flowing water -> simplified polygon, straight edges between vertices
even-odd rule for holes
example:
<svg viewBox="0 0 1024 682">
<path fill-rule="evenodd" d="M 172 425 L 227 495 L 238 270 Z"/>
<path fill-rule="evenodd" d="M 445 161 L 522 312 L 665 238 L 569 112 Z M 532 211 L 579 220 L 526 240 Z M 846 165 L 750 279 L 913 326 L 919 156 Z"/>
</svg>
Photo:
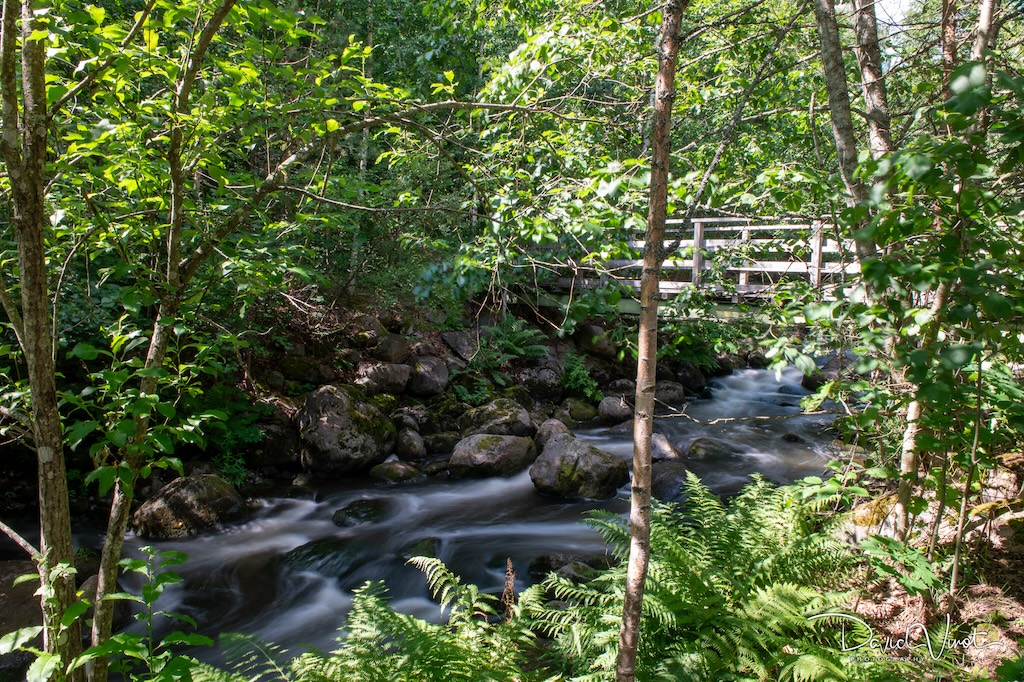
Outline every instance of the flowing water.
<svg viewBox="0 0 1024 682">
<path fill-rule="evenodd" d="M 423 574 L 405 564 L 410 555 L 434 554 L 462 577 L 493 593 L 501 593 L 507 558 L 511 558 L 519 576 L 517 590 L 527 586 L 529 564 L 540 556 L 557 553 L 599 555 L 607 551 L 598 534 L 581 522 L 587 510 L 599 508 L 626 513 L 628 485 L 617 499 L 605 502 L 565 502 L 539 496 L 525 471 L 515 477 L 457 481 L 440 478 L 398 485 L 383 485 L 366 479 L 324 486 L 299 496 L 264 499 L 249 522 L 188 541 L 154 543 L 157 548 L 187 552 L 190 560 L 174 569 L 186 579 L 170 589 L 159 603 L 163 609 L 185 612 L 197 620 L 199 632 L 210 635 L 228 631 L 244 632 L 298 650 L 307 645 L 330 649 L 352 600 L 352 591 L 370 580 L 383 580 L 396 609 L 436 620 L 439 608 L 429 599 Z M 820 473 L 827 458 L 826 416 L 800 416 L 800 374 L 789 369 L 778 379 L 769 371 L 742 370 L 711 383 L 711 397 L 668 409 L 655 427 L 684 452 L 696 438 L 712 438 L 728 446 L 688 465 L 717 493 L 733 493 L 758 471 L 773 481 L 787 482 L 804 475 Z M 332 524 L 332 514 L 353 501 L 380 500 L 386 512 L 381 520 L 345 529 Z M 631 434 L 593 428 L 579 431 L 577 435 L 628 460 L 632 454 Z M 129 548 L 139 548 L 144 542 L 129 537 Z M 710 426 L 698 423 L 732 418 Z"/>
</svg>

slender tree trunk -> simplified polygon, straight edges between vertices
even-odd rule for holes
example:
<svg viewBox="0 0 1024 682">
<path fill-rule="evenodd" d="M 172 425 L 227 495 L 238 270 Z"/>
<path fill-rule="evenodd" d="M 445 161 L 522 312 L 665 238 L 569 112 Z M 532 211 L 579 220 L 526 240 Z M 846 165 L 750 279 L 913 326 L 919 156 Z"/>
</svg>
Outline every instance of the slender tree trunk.
<svg viewBox="0 0 1024 682">
<path fill-rule="evenodd" d="M 867 187 L 855 176 L 858 155 L 850 103 L 850 98 L 833 0 L 814 0 L 815 14 L 819 38 L 821 58 L 826 84 L 833 134 L 838 158 L 840 174 L 847 190 L 848 205 L 855 205 L 868 199 Z M 877 256 L 877 250 L 874 240 L 860 237 L 856 228 L 853 233 L 858 261 L 862 263 Z"/>
<path fill-rule="evenodd" d="M 37 457 L 40 518 L 39 572 L 43 588 L 44 650 L 59 654 L 64 665 L 81 652 L 80 622 L 61 625 L 65 611 L 76 598 L 73 566 L 73 550 L 61 421 L 58 409 L 53 352 L 53 335 L 50 323 L 50 296 L 45 255 L 45 227 L 48 223 L 45 202 L 48 120 L 46 112 L 45 65 L 45 41 L 30 37 L 40 26 L 33 4 L 14 0 L 4 0 L 0 52 L 0 97 L 2 101 L 2 138 L 0 148 L 10 182 L 12 203 L 10 220 L 17 236 L 21 291 L 21 302 L 19 338 L 27 362 L 31 402 L 32 434 Z M 16 63 L 19 13 L 21 21 L 21 81 L 19 89 Z M 59 669 L 54 678 L 65 679 Z M 70 678 L 81 679 L 80 671 Z M 18 99 L 23 105 L 19 116 Z"/>
<path fill-rule="evenodd" d="M 888 105 L 877 26 L 877 19 L 874 0 L 854 0 L 854 23 L 857 41 L 856 52 L 860 68 L 868 123 L 872 155 L 876 159 L 892 151 L 891 122 Z"/>
<path fill-rule="evenodd" d="M 643 595 L 649 560 L 652 461 L 651 452 L 656 372 L 659 278 L 664 255 L 663 249 L 667 204 L 667 190 L 670 167 L 671 112 L 675 96 L 675 72 L 680 40 L 681 18 L 688 0 L 670 0 L 664 8 L 658 59 L 652 139 L 652 163 L 648 221 L 640 297 L 641 309 L 638 338 L 639 350 L 635 404 L 633 472 L 631 494 L 630 530 L 631 538 L 616 673 L 617 682 L 628 682 L 635 679 Z"/>
</svg>

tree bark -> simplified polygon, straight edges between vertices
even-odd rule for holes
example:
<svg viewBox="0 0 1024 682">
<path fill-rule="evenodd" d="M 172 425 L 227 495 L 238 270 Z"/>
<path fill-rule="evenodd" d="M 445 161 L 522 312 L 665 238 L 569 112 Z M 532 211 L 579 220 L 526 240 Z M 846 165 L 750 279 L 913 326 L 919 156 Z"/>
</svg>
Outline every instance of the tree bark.
<svg viewBox="0 0 1024 682">
<path fill-rule="evenodd" d="M 40 27 L 32 3 L 4 0 L 0 44 L 0 94 L 3 121 L 0 148 L 11 186 L 11 222 L 17 238 L 21 302 L 19 339 L 28 367 L 33 441 L 37 453 L 40 521 L 39 570 L 41 580 L 45 651 L 58 654 L 64 666 L 81 652 L 80 621 L 62 626 L 63 614 L 76 598 L 70 516 L 62 431 L 56 388 L 45 243 L 47 216 L 45 204 L 45 168 L 48 125 L 45 82 L 46 49 L 44 41 L 30 37 Z M 16 64 L 19 13 L 21 20 L 21 80 L 19 89 Z M 63 670 L 56 671 L 54 679 L 65 679 Z M 70 679 L 82 679 L 82 672 L 75 672 Z M 20 117 L 17 100 L 22 102 Z"/>
<path fill-rule="evenodd" d="M 815 14 L 819 38 L 821 59 L 827 90 L 831 121 L 841 177 L 847 190 L 847 202 L 851 207 L 868 199 L 867 187 L 855 176 L 858 155 L 846 75 L 833 0 L 814 0 Z M 867 260 L 877 257 L 877 248 L 873 239 L 864 238 L 854 229 L 855 248 L 858 261 L 863 264 Z"/>
<path fill-rule="evenodd" d="M 667 190 L 670 167 L 671 112 L 675 96 L 675 71 L 680 42 L 680 27 L 687 0 L 670 0 L 664 8 L 658 59 L 652 138 L 652 160 L 649 211 L 640 296 L 641 308 L 638 337 L 638 363 L 635 405 L 633 469 L 631 492 L 630 531 L 631 537 L 616 672 L 616 682 L 629 682 L 635 679 L 643 596 L 649 561 L 652 462 L 651 451 L 655 392 L 660 268 L 664 259 L 664 237 L 667 212 Z"/>
<path fill-rule="evenodd" d="M 877 159 L 892 151 L 891 123 L 878 34 L 875 0 L 854 0 L 854 22 L 856 37 L 856 53 L 861 72 L 862 84 L 866 108 L 872 156 Z"/>
</svg>

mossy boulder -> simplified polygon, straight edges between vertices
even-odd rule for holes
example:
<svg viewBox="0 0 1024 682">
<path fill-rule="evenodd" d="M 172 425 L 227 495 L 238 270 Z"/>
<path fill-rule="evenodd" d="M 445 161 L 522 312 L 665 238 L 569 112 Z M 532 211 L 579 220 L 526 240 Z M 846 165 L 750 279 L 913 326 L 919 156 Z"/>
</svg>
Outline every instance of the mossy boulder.
<svg viewBox="0 0 1024 682">
<path fill-rule="evenodd" d="M 585 400 L 570 397 L 565 400 L 561 406 L 572 422 L 578 424 L 583 424 L 592 421 L 598 417 L 598 408 L 589 402 Z"/>
<path fill-rule="evenodd" d="M 599 419 L 602 424 L 611 425 L 618 424 L 631 419 L 633 417 L 634 409 L 625 396 L 614 395 L 603 398 L 598 406 L 598 415 Z"/>
<path fill-rule="evenodd" d="M 406 461 L 420 461 L 424 459 L 428 456 L 428 451 L 423 438 L 417 431 L 409 428 L 399 428 L 396 449 L 396 453 L 401 460 Z"/>
<path fill-rule="evenodd" d="M 363 472 L 384 461 L 394 449 L 397 433 L 392 421 L 371 404 L 357 400 L 342 386 L 326 385 L 309 394 L 297 415 L 300 439 L 302 444 L 301 463 L 305 470 L 334 475 Z"/>
<path fill-rule="evenodd" d="M 455 477 L 468 477 L 511 476 L 527 468 L 536 458 L 536 448 L 531 438 L 504 435 L 478 434 L 463 439 L 456 446 L 448 464 L 450 474 Z"/>
<path fill-rule="evenodd" d="M 419 397 L 431 397 L 443 393 L 449 384 L 449 368 L 443 359 L 432 356 L 422 356 L 410 361 L 411 373 L 405 390 L 408 394 Z"/>
<path fill-rule="evenodd" d="M 132 525 L 140 536 L 150 539 L 174 539 L 194 536 L 227 523 L 241 520 L 247 517 L 248 509 L 244 501 L 231 485 L 215 474 L 181 476 L 162 488 L 155 496 L 144 503 L 132 516 Z"/>
<path fill-rule="evenodd" d="M 427 435 L 423 437 L 424 444 L 429 455 L 445 454 L 449 454 L 453 452 L 455 447 L 462 438 L 458 431 L 444 431 Z"/>
<path fill-rule="evenodd" d="M 481 407 L 473 409 L 465 413 L 460 420 L 461 431 L 464 437 L 479 434 L 506 435 L 531 438 L 536 432 L 536 427 L 526 409 L 513 400 L 506 398 L 499 398 Z"/>
<path fill-rule="evenodd" d="M 706 437 L 701 437 L 692 441 L 687 449 L 686 455 L 688 459 L 695 460 L 725 460 L 737 458 L 743 454 L 742 449 L 735 445 L 717 439 Z"/>
<path fill-rule="evenodd" d="M 570 435 L 561 434 L 548 440 L 541 454 L 530 469 L 531 479 L 538 491 L 544 494 L 566 499 L 607 499 L 615 496 L 619 487 L 628 481 L 628 467 L 625 460 L 588 444 Z"/>
<path fill-rule="evenodd" d="M 572 435 L 570 429 L 561 421 L 557 419 L 548 419 L 541 423 L 534 440 L 537 446 L 542 449 L 550 439 L 557 435 Z"/>
<path fill-rule="evenodd" d="M 398 395 L 404 392 L 410 378 L 412 370 L 408 365 L 382 362 L 364 362 L 359 365 L 356 372 L 356 383 L 364 388 L 367 395 L 386 394 Z"/>
</svg>

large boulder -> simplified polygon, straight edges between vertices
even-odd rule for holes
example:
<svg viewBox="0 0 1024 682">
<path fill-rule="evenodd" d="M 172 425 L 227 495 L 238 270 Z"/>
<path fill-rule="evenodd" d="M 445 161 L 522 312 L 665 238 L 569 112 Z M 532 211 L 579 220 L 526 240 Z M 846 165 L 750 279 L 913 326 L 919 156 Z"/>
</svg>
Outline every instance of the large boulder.
<svg viewBox="0 0 1024 682">
<path fill-rule="evenodd" d="M 392 422 L 371 404 L 355 400 L 342 386 L 326 385 L 309 394 L 297 417 L 302 445 L 301 460 L 304 469 L 327 474 L 342 474 L 365 471 L 382 462 L 394 449 L 396 438 L 396 430 Z"/>
<path fill-rule="evenodd" d="M 411 373 L 405 392 L 418 397 L 429 397 L 440 395 L 447 388 L 449 380 L 449 368 L 443 359 L 433 356 L 421 356 L 415 358 L 411 365 Z"/>
<path fill-rule="evenodd" d="M 590 355 L 610 360 L 617 359 L 618 350 L 606 331 L 600 326 L 588 324 L 578 325 L 574 334 L 574 338 L 582 350 Z"/>
<path fill-rule="evenodd" d="M 628 467 L 623 459 L 588 444 L 570 435 L 556 435 L 547 441 L 543 451 L 530 469 L 531 480 L 540 493 L 568 499 L 607 499 L 615 496 L 616 492 L 628 479 Z"/>
<path fill-rule="evenodd" d="M 249 514 L 244 501 L 231 485 L 213 473 L 179 477 L 162 488 L 155 496 L 143 504 L 132 516 L 132 525 L 140 536 L 151 539 L 173 539 L 194 536 L 227 523 L 242 520 Z"/>
<path fill-rule="evenodd" d="M 479 434 L 505 435 L 525 437 L 532 437 L 536 432 L 536 428 L 527 410 L 514 400 L 506 398 L 499 398 L 489 403 L 466 412 L 459 421 L 463 437 Z"/>
<path fill-rule="evenodd" d="M 705 391 L 707 384 L 706 378 L 701 370 L 696 366 L 690 363 L 682 362 L 674 366 L 673 372 L 678 382 L 682 384 L 686 390 L 698 396 Z"/>
<path fill-rule="evenodd" d="M 691 442 L 687 449 L 686 458 L 693 460 L 711 460 L 734 459 L 744 454 L 742 448 L 727 442 L 708 437 L 699 437 Z"/>
<path fill-rule="evenodd" d="M 351 340 L 354 345 L 360 348 L 373 348 L 387 334 L 387 330 L 383 326 L 377 319 L 369 315 L 361 314 L 352 319 L 349 326 L 349 335 Z"/>
<path fill-rule="evenodd" d="M 655 391 L 656 400 L 670 406 L 675 406 L 685 402 L 686 395 L 686 391 L 683 385 L 674 381 L 662 381 L 660 380 L 656 382 Z"/>
<path fill-rule="evenodd" d="M 399 395 L 404 392 L 409 381 L 412 371 L 410 366 L 403 364 L 376 362 L 364 362 L 359 365 L 356 372 L 355 383 L 363 387 L 367 395 L 374 395 L 382 393 L 394 395 Z"/>
<path fill-rule="evenodd" d="M 456 446 L 448 464 L 450 474 L 455 477 L 472 477 L 511 476 L 523 470 L 536 459 L 536 451 L 534 443 L 531 438 L 505 435 L 477 434 L 463 439 Z"/>
<path fill-rule="evenodd" d="M 680 499 L 686 477 L 686 466 L 682 461 L 654 461 L 652 468 L 652 495 L 657 499 L 663 501 L 676 501 Z"/>
<path fill-rule="evenodd" d="M 424 459 L 429 455 L 423 437 L 417 432 L 408 428 L 401 428 L 398 433 L 396 448 L 396 453 L 401 460 L 408 461 L 420 461 Z"/>
<path fill-rule="evenodd" d="M 479 345 L 476 335 L 463 331 L 450 331 L 441 333 L 442 340 L 463 360 L 468 362 L 478 353 Z"/>
<path fill-rule="evenodd" d="M 633 406 L 629 404 L 624 396 L 607 396 L 601 400 L 598 406 L 598 416 L 601 423 L 608 425 L 618 424 L 633 418 L 634 410 Z"/>
</svg>

